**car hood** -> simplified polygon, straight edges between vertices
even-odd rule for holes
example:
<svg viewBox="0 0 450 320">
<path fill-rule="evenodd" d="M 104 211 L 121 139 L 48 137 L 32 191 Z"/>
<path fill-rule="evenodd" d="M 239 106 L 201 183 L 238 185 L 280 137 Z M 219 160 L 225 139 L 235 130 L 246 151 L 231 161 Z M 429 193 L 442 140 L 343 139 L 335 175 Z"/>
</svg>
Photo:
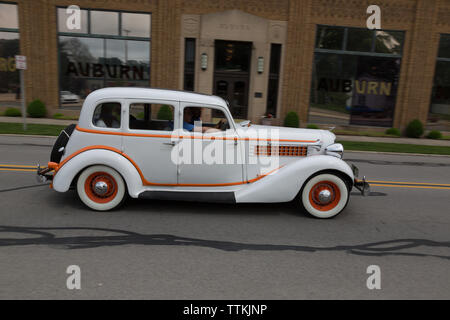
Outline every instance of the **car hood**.
<svg viewBox="0 0 450 320">
<path fill-rule="evenodd" d="M 294 128 L 274 126 L 254 125 L 253 124 L 248 127 L 240 127 L 241 134 L 247 137 L 255 136 L 264 139 L 279 139 L 294 143 L 298 141 L 298 142 L 303 144 L 306 143 L 320 144 L 326 147 L 334 142 L 336 137 L 333 133 L 327 130 L 314 129 Z"/>
</svg>

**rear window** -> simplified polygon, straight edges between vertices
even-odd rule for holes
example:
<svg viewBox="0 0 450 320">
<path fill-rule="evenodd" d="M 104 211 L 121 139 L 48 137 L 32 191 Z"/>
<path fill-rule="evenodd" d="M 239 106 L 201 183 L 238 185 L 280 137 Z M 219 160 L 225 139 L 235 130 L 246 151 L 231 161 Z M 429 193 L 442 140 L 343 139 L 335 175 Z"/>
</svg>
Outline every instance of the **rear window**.
<svg viewBox="0 0 450 320">
<path fill-rule="evenodd" d="M 94 126 L 98 127 L 115 128 L 120 128 L 121 120 L 121 104 L 114 102 L 109 102 L 107 103 L 102 103 L 97 106 L 94 112 L 93 118 L 93 122 Z"/>
</svg>

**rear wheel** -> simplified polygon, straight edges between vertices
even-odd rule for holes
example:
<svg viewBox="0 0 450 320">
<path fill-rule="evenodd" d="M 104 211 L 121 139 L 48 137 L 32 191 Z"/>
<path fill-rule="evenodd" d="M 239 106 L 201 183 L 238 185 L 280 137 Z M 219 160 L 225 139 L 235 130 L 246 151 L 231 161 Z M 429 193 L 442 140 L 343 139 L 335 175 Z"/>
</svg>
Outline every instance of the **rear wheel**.
<svg viewBox="0 0 450 320">
<path fill-rule="evenodd" d="M 334 174 L 325 173 L 317 175 L 308 180 L 302 189 L 300 200 L 305 210 L 314 217 L 321 218 L 331 218 L 342 212 L 347 204 L 349 197 L 349 193 L 348 186 L 342 178 Z"/>
<path fill-rule="evenodd" d="M 80 175 L 77 182 L 77 191 L 80 199 L 85 205 L 94 210 L 103 211 L 110 210 L 120 205 L 123 201 L 125 199 L 126 187 L 122 177 L 117 171 L 109 167 L 100 165 L 97 165 L 86 168 Z"/>
</svg>

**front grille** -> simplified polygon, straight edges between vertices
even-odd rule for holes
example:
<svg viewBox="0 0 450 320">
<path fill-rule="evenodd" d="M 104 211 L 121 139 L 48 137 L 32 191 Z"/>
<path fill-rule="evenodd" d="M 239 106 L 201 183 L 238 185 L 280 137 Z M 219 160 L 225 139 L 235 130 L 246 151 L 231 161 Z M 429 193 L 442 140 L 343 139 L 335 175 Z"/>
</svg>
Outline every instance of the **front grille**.
<svg viewBox="0 0 450 320">
<path fill-rule="evenodd" d="M 277 146 L 267 145 L 256 145 L 255 148 L 255 156 L 279 156 L 298 157 L 302 157 L 307 156 L 307 146 L 291 146 L 281 145 Z"/>
</svg>

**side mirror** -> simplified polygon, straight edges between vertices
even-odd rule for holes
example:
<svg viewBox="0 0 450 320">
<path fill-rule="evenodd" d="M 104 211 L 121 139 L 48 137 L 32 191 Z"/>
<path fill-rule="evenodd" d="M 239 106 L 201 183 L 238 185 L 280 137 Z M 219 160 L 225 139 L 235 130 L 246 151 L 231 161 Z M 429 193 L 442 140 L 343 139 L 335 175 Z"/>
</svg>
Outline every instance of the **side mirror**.
<svg viewBox="0 0 450 320">
<path fill-rule="evenodd" d="M 238 124 L 242 127 L 249 127 L 251 123 L 251 122 L 250 120 L 246 120 L 241 122 Z"/>
</svg>

